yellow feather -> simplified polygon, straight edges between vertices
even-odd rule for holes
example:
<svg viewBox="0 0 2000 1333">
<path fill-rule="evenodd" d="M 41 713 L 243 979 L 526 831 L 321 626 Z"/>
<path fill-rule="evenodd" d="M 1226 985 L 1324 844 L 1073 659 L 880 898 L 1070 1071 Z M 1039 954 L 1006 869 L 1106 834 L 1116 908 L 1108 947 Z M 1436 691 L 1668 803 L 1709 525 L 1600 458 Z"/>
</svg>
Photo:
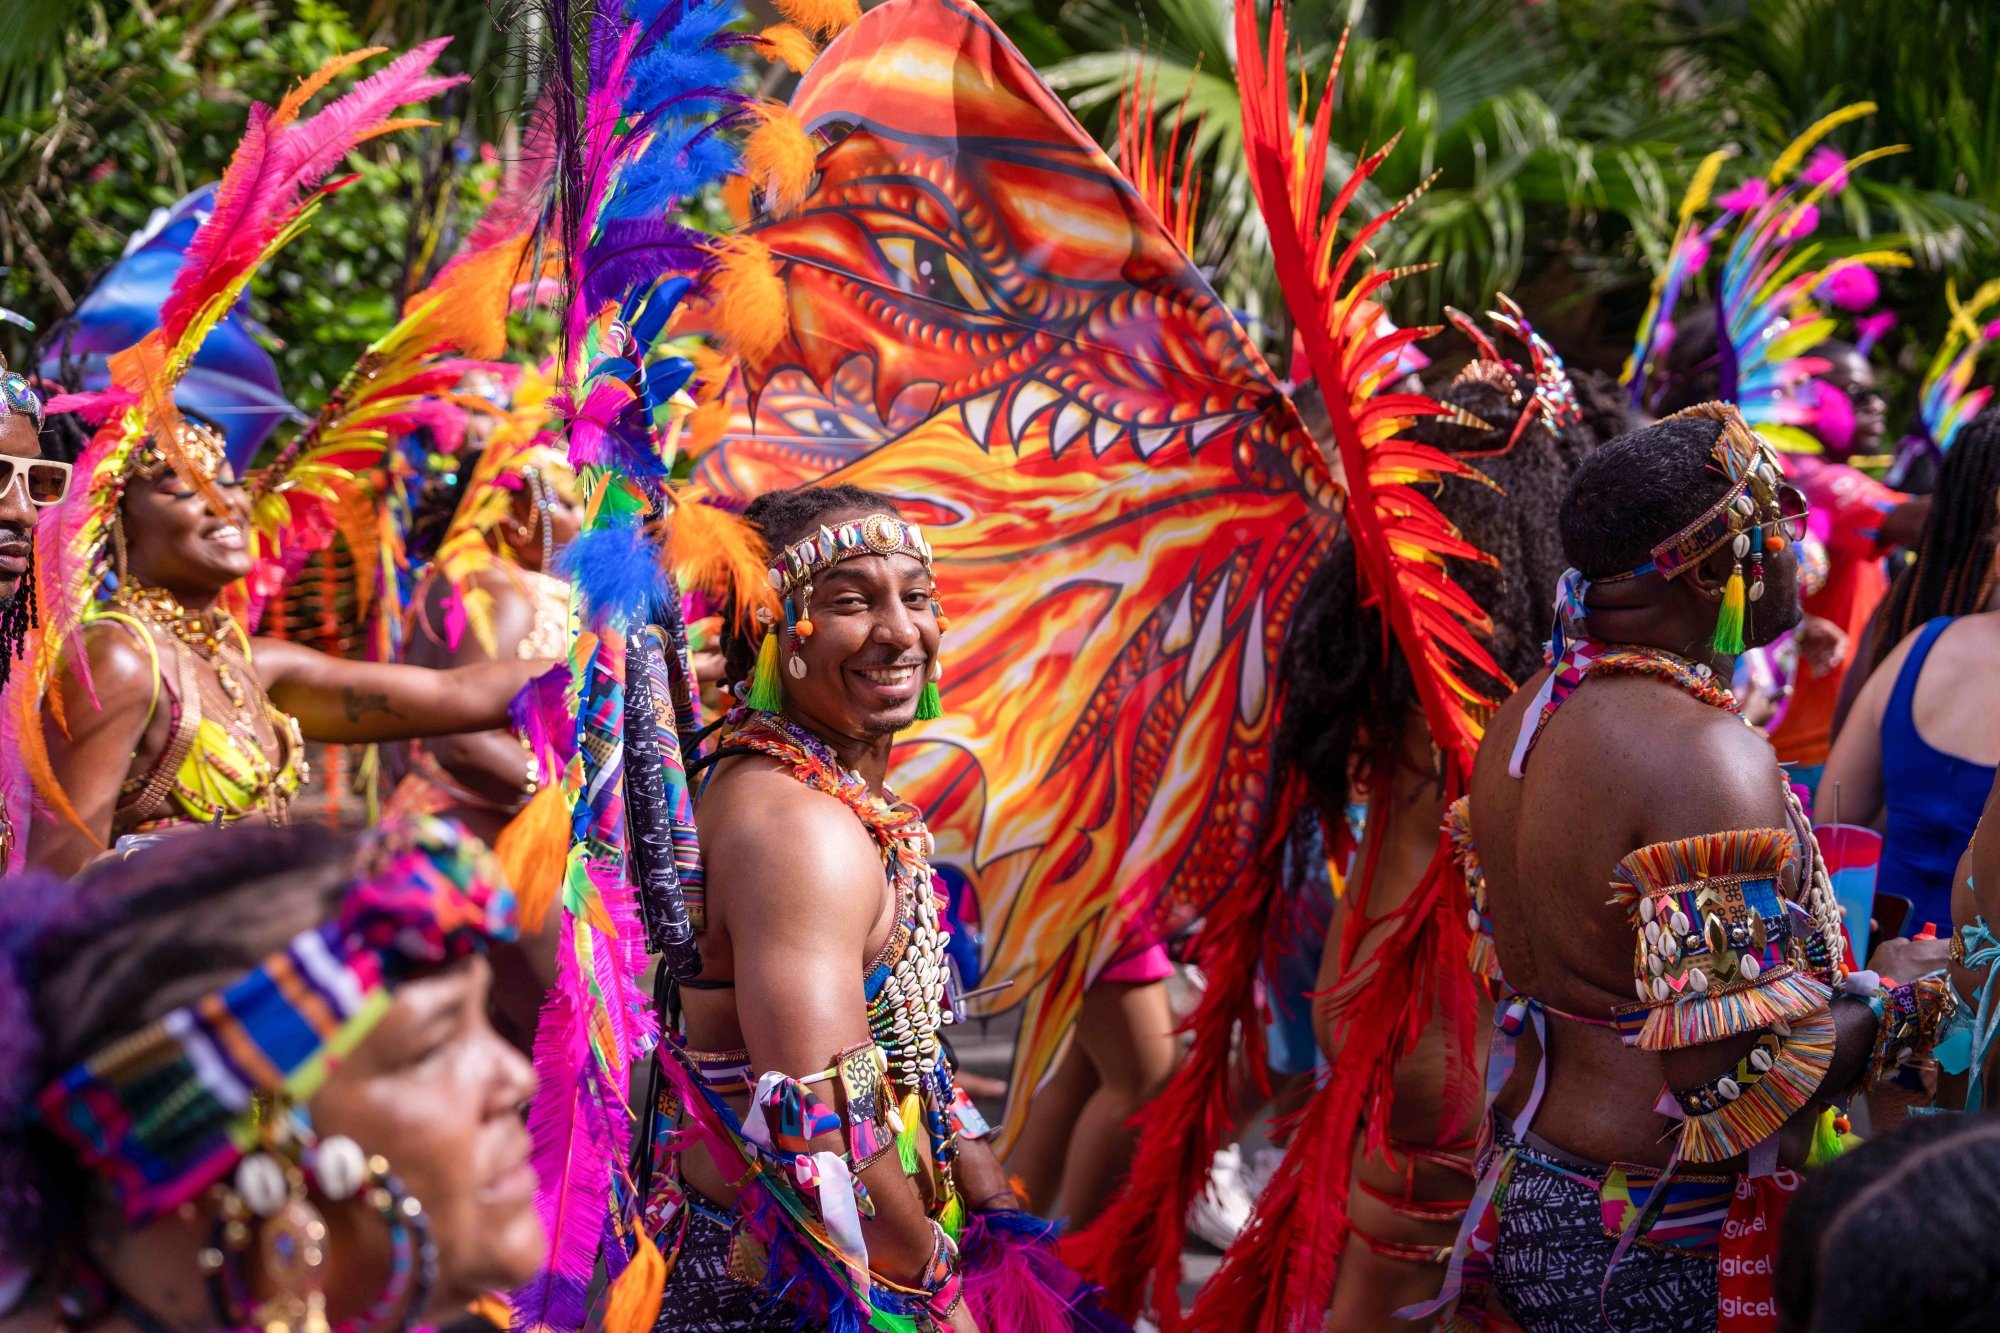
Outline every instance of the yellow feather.
<svg viewBox="0 0 2000 1333">
<path fill-rule="evenodd" d="M 805 32 L 790 24 L 777 24 L 763 29 L 758 36 L 759 43 L 767 56 L 781 62 L 797 73 L 805 73 L 818 55 L 819 47 Z"/>
<path fill-rule="evenodd" d="M 762 192 L 766 211 L 774 218 L 786 218 L 796 211 L 808 195 L 816 168 L 815 144 L 792 111 L 781 102 L 769 101 L 750 104 L 748 109 L 758 122 L 745 140 L 742 150 L 743 174 Z"/>
<path fill-rule="evenodd" d="M 1835 110 L 1814 123 L 1788 146 L 1774 163 L 1768 177 L 1770 183 L 1777 184 L 1787 180 L 1803 161 L 1806 155 L 1816 143 L 1835 128 L 1873 113 L 1878 108 L 1874 102 L 1858 102 Z"/>
<path fill-rule="evenodd" d="M 786 20 L 808 33 L 823 37 L 831 36 L 857 23 L 862 15 L 859 0 L 774 0 L 775 6 Z"/>
<path fill-rule="evenodd" d="M 785 337 L 790 324 L 786 291 L 776 272 L 772 253 L 764 243 L 748 234 L 735 234 L 720 240 L 713 249 L 717 262 L 708 279 L 708 295 L 716 331 L 732 354 L 754 363 L 770 355 Z"/>
<path fill-rule="evenodd" d="M 755 631 L 755 612 L 761 608 L 775 615 L 779 608 L 769 581 L 767 547 L 753 528 L 739 516 L 718 507 L 702 503 L 682 491 L 660 525 L 668 566 L 682 586 L 697 588 L 736 607 L 740 629 L 747 634 Z"/>
<path fill-rule="evenodd" d="M 1679 221 L 1685 227 L 1699 211 L 1706 207 L 1724 162 L 1734 155 L 1734 148 L 1722 148 L 1709 153 L 1699 165 L 1680 207 Z"/>
</svg>

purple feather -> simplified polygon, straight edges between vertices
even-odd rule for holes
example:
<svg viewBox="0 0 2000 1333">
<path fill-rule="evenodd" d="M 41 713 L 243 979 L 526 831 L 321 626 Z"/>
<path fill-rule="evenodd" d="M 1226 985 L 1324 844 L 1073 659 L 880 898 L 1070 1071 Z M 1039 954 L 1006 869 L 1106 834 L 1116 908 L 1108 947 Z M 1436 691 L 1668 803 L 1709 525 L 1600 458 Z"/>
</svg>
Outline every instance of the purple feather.
<svg viewBox="0 0 2000 1333">
<path fill-rule="evenodd" d="M 559 665 L 530 681 L 509 703 L 510 724 L 537 755 L 553 755 L 557 772 L 567 766 L 575 748 L 575 727 L 565 699 L 572 677 L 567 666 Z"/>
</svg>

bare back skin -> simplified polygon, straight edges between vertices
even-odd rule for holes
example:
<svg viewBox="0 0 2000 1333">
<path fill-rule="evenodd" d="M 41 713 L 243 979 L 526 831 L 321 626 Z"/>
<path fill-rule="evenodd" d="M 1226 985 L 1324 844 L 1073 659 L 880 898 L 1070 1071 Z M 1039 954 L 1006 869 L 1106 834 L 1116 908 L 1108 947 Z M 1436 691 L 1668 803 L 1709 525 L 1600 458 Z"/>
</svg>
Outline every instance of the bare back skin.
<svg viewBox="0 0 2000 1333">
<path fill-rule="evenodd" d="M 1499 962 L 1510 986 L 1557 1010 L 1601 1021 L 1633 998 L 1633 933 L 1624 908 L 1612 905 L 1611 875 L 1619 860 L 1642 845 L 1728 830 L 1788 826 L 1776 756 L 1766 740 L 1728 713 L 1698 701 L 1672 685 L 1640 677 L 1596 677 L 1586 681 L 1547 724 L 1519 780 L 1507 773 L 1513 746 L 1547 670 L 1530 678 L 1496 714 L 1474 768 L 1470 818 L 1486 875 Z M 1691 1086 L 1711 1076 L 1748 1050 L 1752 1035 L 1664 1054 L 1625 1048 L 1614 1029 L 1551 1018 L 1547 1025 L 1549 1080 L 1533 1131 L 1564 1151 L 1590 1161 L 1665 1166 L 1672 1152 L 1674 1121 L 1653 1111 L 1664 1085 Z M 1535 1069 L 1523 1061 L 1500 1096 L 1500 1110 L 1518 1116 L 1530 1089 Z M 1794 895 L 1796 870 L 1788 867 L 1780 891 Z"/>
</svg>

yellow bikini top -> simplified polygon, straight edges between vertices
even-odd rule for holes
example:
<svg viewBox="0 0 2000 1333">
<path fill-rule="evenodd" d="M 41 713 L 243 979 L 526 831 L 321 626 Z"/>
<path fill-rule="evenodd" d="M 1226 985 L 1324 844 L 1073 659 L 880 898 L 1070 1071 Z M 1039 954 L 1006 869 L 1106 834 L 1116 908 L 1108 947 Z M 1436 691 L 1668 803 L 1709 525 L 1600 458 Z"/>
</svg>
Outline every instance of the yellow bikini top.
<svg viewBox="0 0 2000 1333">
<path fill-rule="evenodd" d="M 127 780 L 113 816 L 112 839 L 180 824 L 230 823 L 261 814 L 274 825 L 289 823 L 289 802 L 310 777 L 296 720 L 276 707 L 259 687 L 280 744 L 281 760 L 274 767 L 254 742 L 204 714 L 194 651 L 184 643 L 170 639 L 176 661 L 176 684 L 170 698 L 176 707 L 173 730 L 164 753 L 147 774 Z M 113 621 L 131 631 L 146 650 L 152 665 L 154 685 L 147 716 L 149 727 L 160 701 L 164 674 L 156 640 L 144 621 L 105 603 L 91 610 L 87 621 Z M 239 626 L 233 626 L 246 665 L 251 657 L 249 641 Z"/>
</svg>

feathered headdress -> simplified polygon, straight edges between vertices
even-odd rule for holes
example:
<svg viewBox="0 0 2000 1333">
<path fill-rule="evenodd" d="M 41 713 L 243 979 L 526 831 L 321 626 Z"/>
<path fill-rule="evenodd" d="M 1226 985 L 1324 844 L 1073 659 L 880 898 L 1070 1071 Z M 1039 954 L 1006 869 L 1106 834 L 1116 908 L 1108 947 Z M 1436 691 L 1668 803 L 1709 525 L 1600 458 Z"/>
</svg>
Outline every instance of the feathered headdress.
<svg viewBox="0 0 2000 1333">
<path fill-rule="evenodd" d="M 428 73 L 447 41 L 440 38 L 400 56 L 323 109 L 302 119 L 307 104 L 342 73 L 385 50 L 371 47 L 331 59 L 289 93 L 277 107 L 252 106 L 248 126 L 216 192 L 212 211 L 194 237 L 155 327 L 140 343 L 110 357 L 111 387 L 98 393 L 60 396 L 50 410 L 79 412 L 99 427 L 77 465 L 79 480 L 54 522 L 38 532 L 39 556 L 50 576 L 40 581 L 42 634 L 33 690 L 20 692 L 23 708 L 35 709 L 51 672 L 104 581 L 107 543 L 127 481 L 139 470 L 171 469 L 188 484 L 207 493 L 222 459 L 219 440 L 181 418 L 173 391 L 210 329 L 234 306 L 257 269 L 302 230 L 320 201 L 347 181 L 325 182 L 327 176 L 356 145 L 388 132 L 431 122 L 392 117 L 396 108 L 427 99 L 463 80 Z M 59 812 L 76 819 L 48 766 L 37 724 L 20 727 L 25 758 L 38 786 Z M 247 590 L 240 585 L 225 595 L 234 612 L 244 612 Z M 60 713 L 60 695 L 50 696 L 51 710 Z"/>
<path fill-rule="evenodd" d="M 1994 393 L 1992 386 L 1970 387 L 1979 356 L 2000 335 L 2000 320 L 1980 322 L 2000 299 L 2000 278 L 1983 283 L 1970 300 L 1960 303 L 1954 282 L 1947 280 L 1946 296 L 1950 314 L 1950 325 L 1925 374 L 1919 394 L 1919 414 L 1928 443 L 1940 454 L 1949 451 L 1960 428 L 1983 410 Z"/>
<path fill-rule="evenodd" d="M 509 381 L 519 372 L 495 361 L 506 351 L 508 315 L 535 292 L 555 257 L 528 249 L 538 217 L 534 201 L 547 190 L 547 116 L 535 116 L 521 160 L 460 250 L 428 286 L 407 300 L 398 323 L 362 353 L 305 431 L 258 474 L 252 487 L 255 554 L 250 612 L 253 626 L 264 604 L 338 534 L 356 562 L 356 618 L 370 623 L 368 638 L 376 657 L 393 660 L 400 643 L 409 470 L 392 448 L 396 441 L 426 427 L 436 452 L 455 454 L 464 438 L 468 414 L 499 415 L 491 402 L 458 388 L 467 375 L 482 370 Z"/>
<path fill-rule="evenodd" d="M 1253 190 L 1271 235 L 1273 260 L 1313 380 L 1321 386 L 1350 493 L 1344 516 L 1363 586 L 1410 665 L 1440 755 L 1448 798 L 1463 791 L 1491 700 L 1480 680 L 1505 678 L 1482 641 L 1488 617 L 1447 572 L 1446 558 L 1485 560 L 1435 507 L 1423 487 L 1449 477 L 1477 477 L 1468 463 L 1403 437 L 1412 421 L 1447 411 L 1424 395 L 1391 391 L 1400 350 L 1432 329 L 1380 330 L 1373 300 L 1398 274 L 1363 268 L 1371 239 L 1409 205 L 1408 198 L 1363 224 L 1344 245 L 1337 234 L 1344 212 L 1394 144 L 1362 156 L 1339 191 L 1326 197 L 1334 69 L 1317 107 L 1292 102 L 1286 71 L 1287 36 L 1281 4 L 1262 33 L 1254 5 L 1238 5 L 1236 35 L 1245 140 Z M 1472 1019 L 1465 894 L 1442 843 L 1405 919 L 1424 940 L 1400 941 L 1377 957 L 1411 960 L 1448 957 L 1454 966 L 1389 977 L 1372 961 L 1360 986 L 1344 987 L 1343 1025 L 1367 1038 L 1350 1042 L 1324 1080 L 1297 1135 L 1316 1151 L 1292 1154 L 1274 1179 L 1248 1229 L 1190 1316 L 1200 1326 L 1232 1329 L 1304 1326 L 1324 1319 L 1345 1219 L 1344 1199 L 1352 1143 L 1365 1113 L 1373 1134 L 1385 1132 L 1389 1076 L 1440 1004 L 1453 1017 L 1454 1085 L 1472 1080 Z M 1198 948 L 1210 984 L 1194 1017 L 1194 1050 L 1169 1087 L 1140 1117 L 1140 1141 L 1125 1192 L 1072 1246 L 1085 1272 L 1106 1285 L 1111 1306 L 1129 1314 L 1149 1277 L 1162 1329 L 1183 1326 L 1175 1300 L 1183 1217 L 1216 1149 L 1229 1102 L 1231 1035 L 1241 1032 L 1246 1062 L 1261 1067 L 1260 1030 L 1254 1019 L 1254 980 L 1269 904 L 1258 910 L 1212 911 Z M 1365 911 L 1367 872 L 1354 889 Z"/>
<path fill-rule="evenodd" d="M 1813 303 L 1813 294 L 1838 288 L 1847 276 L 1877 268 L 1908 266 L 1910 257 L 1895 250 L 1875 250 L 1827 260 L 1813 236 L 1819 225 L 1821 200 L 1844 189 L 1853 171 L 1868 162 L 1907 150 L 1904 146 L 1876 148 L 1849 159 L 1818 143 L 1833 129 L 1874 112 L 1874 103 L 1856 103 L 1824 116 L 1789 144 L 1764 177 L 1753 177 L 1713 201 L 1721 211 L 1711 223 L 1698 227 L 1696 220 L 1709 203 L 1728 151 L 1712 152 L 1699 167 L 1681 206 L 1679 226 L 1623 375 L 1634 406 L 1657 416 L 1675 384 L 1666 364 L 1674 340 L 1674 311 L 1687 283 L 1704 268 L 1718 240 L 1733 226 L 1716 287 L 1717 342 L 1714 397 L 1736 403 L 1748 421 L 1784 448 L 1817 453 L 1819 446 L 1805 428 L 1818 422 L 1818 400 L 1799 391 L 1818 368 L 1805 354 L 1832 334 L 1836 324 Z"/>
<path fill-rule="evenodd" d="M 691 976 L 700 966 L 678 885 L 700 873 L 677 727 L 694 725 L 692 677 L 678 599 L 656 532 L 676 506 L 667 486 L 690 400 L 683 391 L 694 363 L 653 350 L 684 297 L 728 273 L 754 281 L 754 257 L 718 258 L 714 240 L 677 219 L 682 205 L 758 156 L 723 131 L 750 123 L 753 142 L 766 122 L 745 108 L 743 54 L 809 43 L 798 34 L 747 38 L 731 33 L 743 14 L 734 0 L 631 0 L 601 5 L 585 20 L 560 0 L 542 11 L 554 54 L 549 95 L 556 183 L 552 222 L 565 262 L 561 371 L 549 405 L 585 506 L 584 528 L 560 562 L 572 585 L 571 709 L 578 742 L 561 787 L 571 812 L 572 843 L 562 885 L 558 978 L 541 1015 L 534 1056 L 541 1083 L 528 1117 L 552 1253 L 546 1271 L 513 1296 L 516 1328 L 579 1328 L 601 1250 L 612 1280 L 604 1322 L 615 1333 L 650 1331 L 664 1277 L 629 1169 L 631 1072 L 658 1040 L 657 1020 L 640 980 L 647 952 L 658 953 L 669 976 Z M 787 157 L 765 142 L 767 197 L 789 188 L 775 165 Z M 676 726 L 662 726 L 654 706 L 660 695 Z"/>
</svg>

